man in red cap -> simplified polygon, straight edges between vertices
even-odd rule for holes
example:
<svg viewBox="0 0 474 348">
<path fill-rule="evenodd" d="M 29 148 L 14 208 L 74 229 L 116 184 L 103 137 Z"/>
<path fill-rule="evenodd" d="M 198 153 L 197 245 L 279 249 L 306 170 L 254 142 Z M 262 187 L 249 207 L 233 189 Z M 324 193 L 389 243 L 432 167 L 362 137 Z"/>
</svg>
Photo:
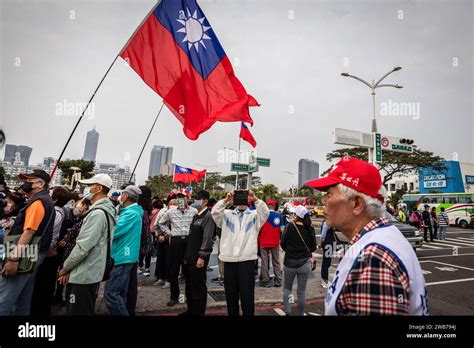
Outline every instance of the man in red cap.
<svg viewBox="0 0 474 348">
<path fill-rule="evenodd" d="M 271 254 L 272 264 L 274 275 L 274 287 L 281 287 L 281 270 L 279 249 L 281 233 L 284 226 L 283 219 L 280 213 L 276 212 L 277 204 L 275 200 L 270 199 L 266 202 L 270 211 L 270 215 L 265 223 L 262 227 L 259 234 L 258 241 L 262 263 L 261 261 L 261 278 L 260 285 L 263 287 L 271 287 L 270 277 L 269 272 L 270 256 Z"/>
<path fill-rule="evenodd" d="M 407 240 L 395 226 L 391 225 L 385 215 L 384 201 L 386 190 L 382 183 L 380 175 L 376 167 L 360 159 L 346 157 L 340 160 L 326 177 L 308 182 L 307 185 L 326 192 L 323 200 L 325 217 L 328 224 L 345 235 L 351 241 L 350 246 L 339 265 L 325 297 L 325 315 L 428 315 L 427 296 L 423 274 L 415 253 Z"/>
</svg>

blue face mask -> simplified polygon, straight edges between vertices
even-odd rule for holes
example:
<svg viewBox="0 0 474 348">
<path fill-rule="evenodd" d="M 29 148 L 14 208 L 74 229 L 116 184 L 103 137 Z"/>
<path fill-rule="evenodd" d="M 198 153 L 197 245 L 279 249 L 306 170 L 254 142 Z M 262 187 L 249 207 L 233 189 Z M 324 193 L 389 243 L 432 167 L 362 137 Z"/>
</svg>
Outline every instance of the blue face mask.
<svg viewBox="0 0 474 348">
<path fill-rule="evenodd" d="M 195 200 L 193 206 L 194 208 L 199 209 L 202 207 L 202 200 Z"/>
</svg>

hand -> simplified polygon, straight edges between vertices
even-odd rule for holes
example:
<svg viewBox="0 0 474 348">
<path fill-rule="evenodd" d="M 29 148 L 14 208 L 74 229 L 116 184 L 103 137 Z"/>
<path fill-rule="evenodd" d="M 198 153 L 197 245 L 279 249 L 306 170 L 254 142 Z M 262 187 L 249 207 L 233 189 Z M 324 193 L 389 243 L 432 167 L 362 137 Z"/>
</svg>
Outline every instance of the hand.
<svg viewBox="0 0 474 348">
<path fill-rule="evenodd" d="M 227 193 L 225 201 L 229 204 L 230 203 L 233 201 L 234 191 L 229 192 Z"/>
<path fill-rule="evenodd" d="M 162 243 L 165 241 L 165 237 L 163 235 L 159 235 L 158 238 L 159 242 Z"/>
<path fill-rule="evenodd" d="M 5 277 L 12 277 L 16 275 L 18 270 L 19 264 L 19 262 L 14 262 L 8 261 L 3 267 L 2 271 L 2 275 Z"/>
<path fill-rule="evenodd" d="M 200 268 L 204 267 L 205 262 L 204 259 L 200 258 L 199 257 L 196 264 L 196 268 Z"/>
<path fill-rule="evenodd" d="M 58 277 L 60 277 L 64 276 L 69 273 L 70 272 L 68 272 L 63 269 L 62 268 L 59 272 Z"/>
<path fill-rule="evenodd" d="M 256 202 L 258 199 L 255 194 L 256 193 L 251 190 L 249 190 L 249 193 L 248 198 L 252 200 L 254 202 Z"/>
<path fill-rule="evenodd" d="M 60 276 L 58 278 L 58 283 L 61 285 L 67 285 L 69 281 L 69 273 L 64 274 L 66 275 Z"/>
<path fill-rule="evenodd" d="M 59 247 L 64 248 L 66 244 L 66 242 L 63 238 L 63 240 L 61 240 L 58 244 Z"/>
</svg>

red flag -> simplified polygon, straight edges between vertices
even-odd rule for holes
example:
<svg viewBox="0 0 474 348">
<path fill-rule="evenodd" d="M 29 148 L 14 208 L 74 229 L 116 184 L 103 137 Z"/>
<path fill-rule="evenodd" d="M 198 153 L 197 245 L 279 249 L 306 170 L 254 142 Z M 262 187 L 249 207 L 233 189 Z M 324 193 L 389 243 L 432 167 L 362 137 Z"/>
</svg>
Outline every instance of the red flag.
<svg viewBox="0 0 474 348">
<path fill-rule="evenodd" d="M 190 168 L 182 167 L 178 165 L 175 165 L 175 171 L 173 179 L 173 182 L 184 182 L 182 183 L 198 182 L 203 178 L 206 173 L 206 170 L 200 171 Z"/>
<path fill-rule="evenodd" d="M 203 12 L 195 0 L 162 0 L 153 10 L 138 29 L 120 55 L 143 80 L 151 88 L 162 97 L 163 101 L 183 126 L 184 135 L 194 141 L 217 121 L 226 122 L 245 122 L 253 124 L 248 107 L 258 105 L 257 101 L 249 95 L 235 75 L 230 62 Z"/>
<path fill-rule="evenodd" d="M 255 139 L 246 125 L 242 122 L 241 127 L 240 134 L 240 138 L 241 138 L 249 143 L 255 148 L 257 144 Z"/>
</svg>

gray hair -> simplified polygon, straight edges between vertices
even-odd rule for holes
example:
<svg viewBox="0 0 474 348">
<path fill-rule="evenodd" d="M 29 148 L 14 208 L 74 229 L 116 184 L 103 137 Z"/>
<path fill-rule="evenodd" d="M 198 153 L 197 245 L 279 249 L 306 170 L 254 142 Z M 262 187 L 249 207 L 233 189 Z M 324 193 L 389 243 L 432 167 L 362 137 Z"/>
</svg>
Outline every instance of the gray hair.
<svg viewBox="0 0 474 348">
<path fill-rule="evenodd" d="M 348 200 L 356 195 L 359 195 L 363 197 L 365 202 L 366 208 L 365 210 L 368 216 L 373 219 L 384 216 L 385 211 L 385 207 L 383 202 L 378 199 L 357 191 L 342 184 L 337 184 L 338 189 L 343 197 Z M 381 197 L 386 198 L 387 192 L 384 186 L 382 185 L 378 192 Z"/>
</svg>

